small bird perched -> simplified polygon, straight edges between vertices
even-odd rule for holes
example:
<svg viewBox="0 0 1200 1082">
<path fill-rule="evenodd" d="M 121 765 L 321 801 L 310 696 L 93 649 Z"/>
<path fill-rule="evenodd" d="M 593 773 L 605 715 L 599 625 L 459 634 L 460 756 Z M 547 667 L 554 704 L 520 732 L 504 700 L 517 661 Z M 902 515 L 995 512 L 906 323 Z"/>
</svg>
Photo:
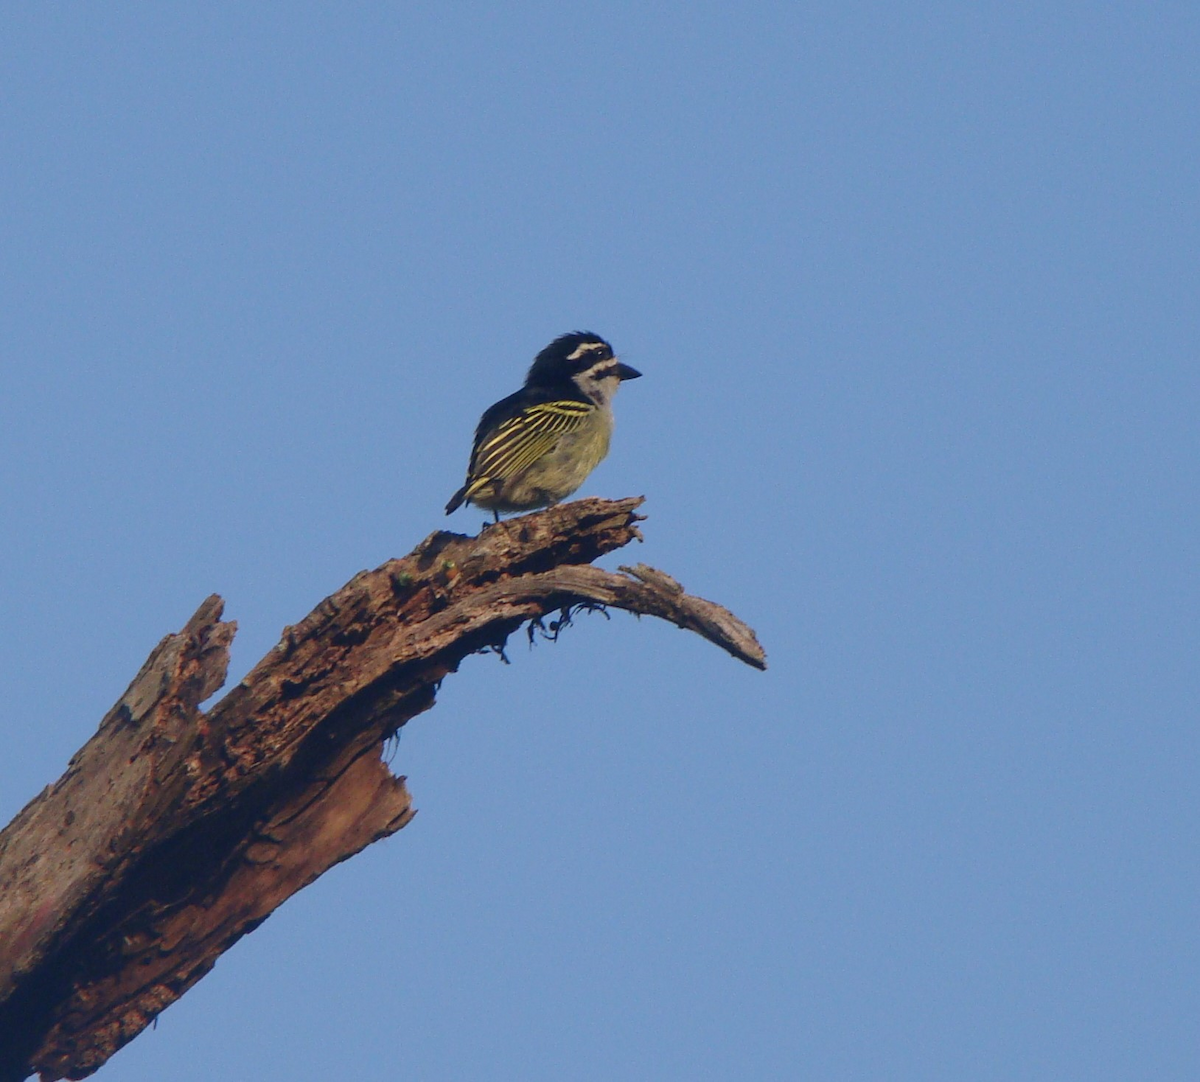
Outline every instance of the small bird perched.
<svg viewBox="0 0 1200 1082">
<path fill-rule="evenodd" d="M 640 377 L 641 373 L 617 360 L 608 342 L 589 332 L 574 332 L 558 337 L 537 355 L 520 390 L 494 404 L 483 415 L 477 428 L 465 484 L 452 496 L 445 509 L 448 515 L 466 501 L 493 512 L 498 522 L 500 512 L 526 511 L 553 505 L 573 493 L 608 452 L 613 425 L 612 400 L 621 381 Z"/>
</svg>

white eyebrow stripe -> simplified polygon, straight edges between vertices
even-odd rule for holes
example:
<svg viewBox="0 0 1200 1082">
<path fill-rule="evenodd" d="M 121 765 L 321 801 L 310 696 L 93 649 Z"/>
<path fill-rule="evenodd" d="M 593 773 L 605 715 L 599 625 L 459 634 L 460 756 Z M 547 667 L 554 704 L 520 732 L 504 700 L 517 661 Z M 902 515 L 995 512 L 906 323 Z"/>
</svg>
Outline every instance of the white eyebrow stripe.
<svg viewBox="0 0 1200 1082">
<path fill-rule="evenodd" d="M 605 349 L 605 344 L 601 342 L 585 342 L 578 346 L 567 358 L 569 360 L 577 360 L 584 356 L 586 353 Z"/>
</svg>

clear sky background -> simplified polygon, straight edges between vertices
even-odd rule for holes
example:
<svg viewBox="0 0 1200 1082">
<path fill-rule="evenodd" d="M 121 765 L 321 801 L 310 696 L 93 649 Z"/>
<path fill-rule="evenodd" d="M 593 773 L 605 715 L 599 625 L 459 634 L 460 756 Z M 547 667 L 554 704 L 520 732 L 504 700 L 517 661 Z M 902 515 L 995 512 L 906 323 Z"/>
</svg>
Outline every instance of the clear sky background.
<svg viewBox="0 0 1200 1082">
<path fill-rule="evenodd" d="M 622 388 L 613 451 L 580 495 L 646 495 L 645 545 L 604 562 L 652 562 L 756 626 L 772 667 L 760 675 L 674 627 L 622 615 L 584 618 L 556 644 L 470 660 L 404 733 L 392 768 L 409 776 L 418 818 L 290 901 L 98 1075 L 104 1081 L 403 1077 L 417 1079 L 1193 1080 L 1200 1076 L 1197 800 L 1200 10 L 1195 3 L 7 4 L 0 20 L 0 675 L 0 821 L 58 776 L 156 643 L 216 590 L 238 624 L 233 681 L 327 593 L 444 526 L 474 533 L 485 516 L 441 509 L 461 480 L 478 413 L 518 385 L 534 352 L 561 331 L 599 331 L 646 377 Z"/>
</svg>

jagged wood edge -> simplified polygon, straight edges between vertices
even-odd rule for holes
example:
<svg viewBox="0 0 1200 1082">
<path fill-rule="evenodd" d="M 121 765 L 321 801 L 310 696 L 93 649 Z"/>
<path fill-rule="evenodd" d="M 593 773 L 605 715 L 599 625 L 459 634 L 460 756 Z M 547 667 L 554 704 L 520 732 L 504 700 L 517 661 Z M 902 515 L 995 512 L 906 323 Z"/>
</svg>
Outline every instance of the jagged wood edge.
<svg viewBox="0 0 1200 1082">
<path fill-rule="evenodd" d="M 623 576 L 582 565 L 638 537 L 639 498 L 620 501 L 584 500 L 489 527 L 476 537 L 437 532 L 406 557 L 357 576 L 292 629 L 237 687 L 205 714 L 197 707 L 224 679 L 234 624 L 220 622 L 221 599 L 208 598 L 181 634 L 166 637 L 61 780 L 30 803 L 0 836 L 0 1080 L 22 1078 L 33 1069 L 48 1079 L 89 1074 L 208 971 L 219 955 L 291 895 L 337 862 L 404 826 L 413 815 L 403 779 L 394 778 L 377 756 L 381 740 L 434 702 L 437 685 L 469 653 L 502 643 L 521 624 L 575 604 L 609 605 L 669 620 L 705 636 L 747 663 L 763 668 L 763 655 L 752 631 L 719 605 L 688 596 L 670 577 L 639 564 Z"/>
</svg>

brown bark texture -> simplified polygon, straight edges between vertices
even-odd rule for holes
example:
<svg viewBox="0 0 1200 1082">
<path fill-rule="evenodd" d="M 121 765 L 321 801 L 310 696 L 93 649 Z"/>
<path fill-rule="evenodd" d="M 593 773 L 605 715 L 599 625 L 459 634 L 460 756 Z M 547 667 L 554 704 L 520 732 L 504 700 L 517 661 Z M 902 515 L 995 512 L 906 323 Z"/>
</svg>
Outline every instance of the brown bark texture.
<svg viewBox="0 0 1200 1082">
<path fill-rule="evenodd" d="M 0 1082 L 13 1082 L 38 1072 L 44 1080 L 88 1076 L 212 968 L 219 955 L 325 870 L 404 826 L 414 815 L 404 778 L 393 776 L 380 755 L 383 742 L 414 716 L 432 706 L 440 683 L 469 654 L 502 646 L 523 623 L 552 636 L 579 609 L 609 606 L 660 617 L 700 634 L 750 665 L 765 668 L 764 655 L 751 629 L 719 605 L 688 595 L 670 576 L 641 565 L 613 573 L 590 566 L 591 561 L 637 538 L 640 498 L 614 501 L 587 499 L 488 526 L 476 538 L 439 530 L 407 556 L 356 576 L 298 624 L 215 707 L 198 709 L 224 682 L 235 624 L 221 621 L 223 602 L 215 595 L 205 601 L 180 633 L 165 637 L 60 779 L 31 801 L 0 834 Z"/>
</svg>

